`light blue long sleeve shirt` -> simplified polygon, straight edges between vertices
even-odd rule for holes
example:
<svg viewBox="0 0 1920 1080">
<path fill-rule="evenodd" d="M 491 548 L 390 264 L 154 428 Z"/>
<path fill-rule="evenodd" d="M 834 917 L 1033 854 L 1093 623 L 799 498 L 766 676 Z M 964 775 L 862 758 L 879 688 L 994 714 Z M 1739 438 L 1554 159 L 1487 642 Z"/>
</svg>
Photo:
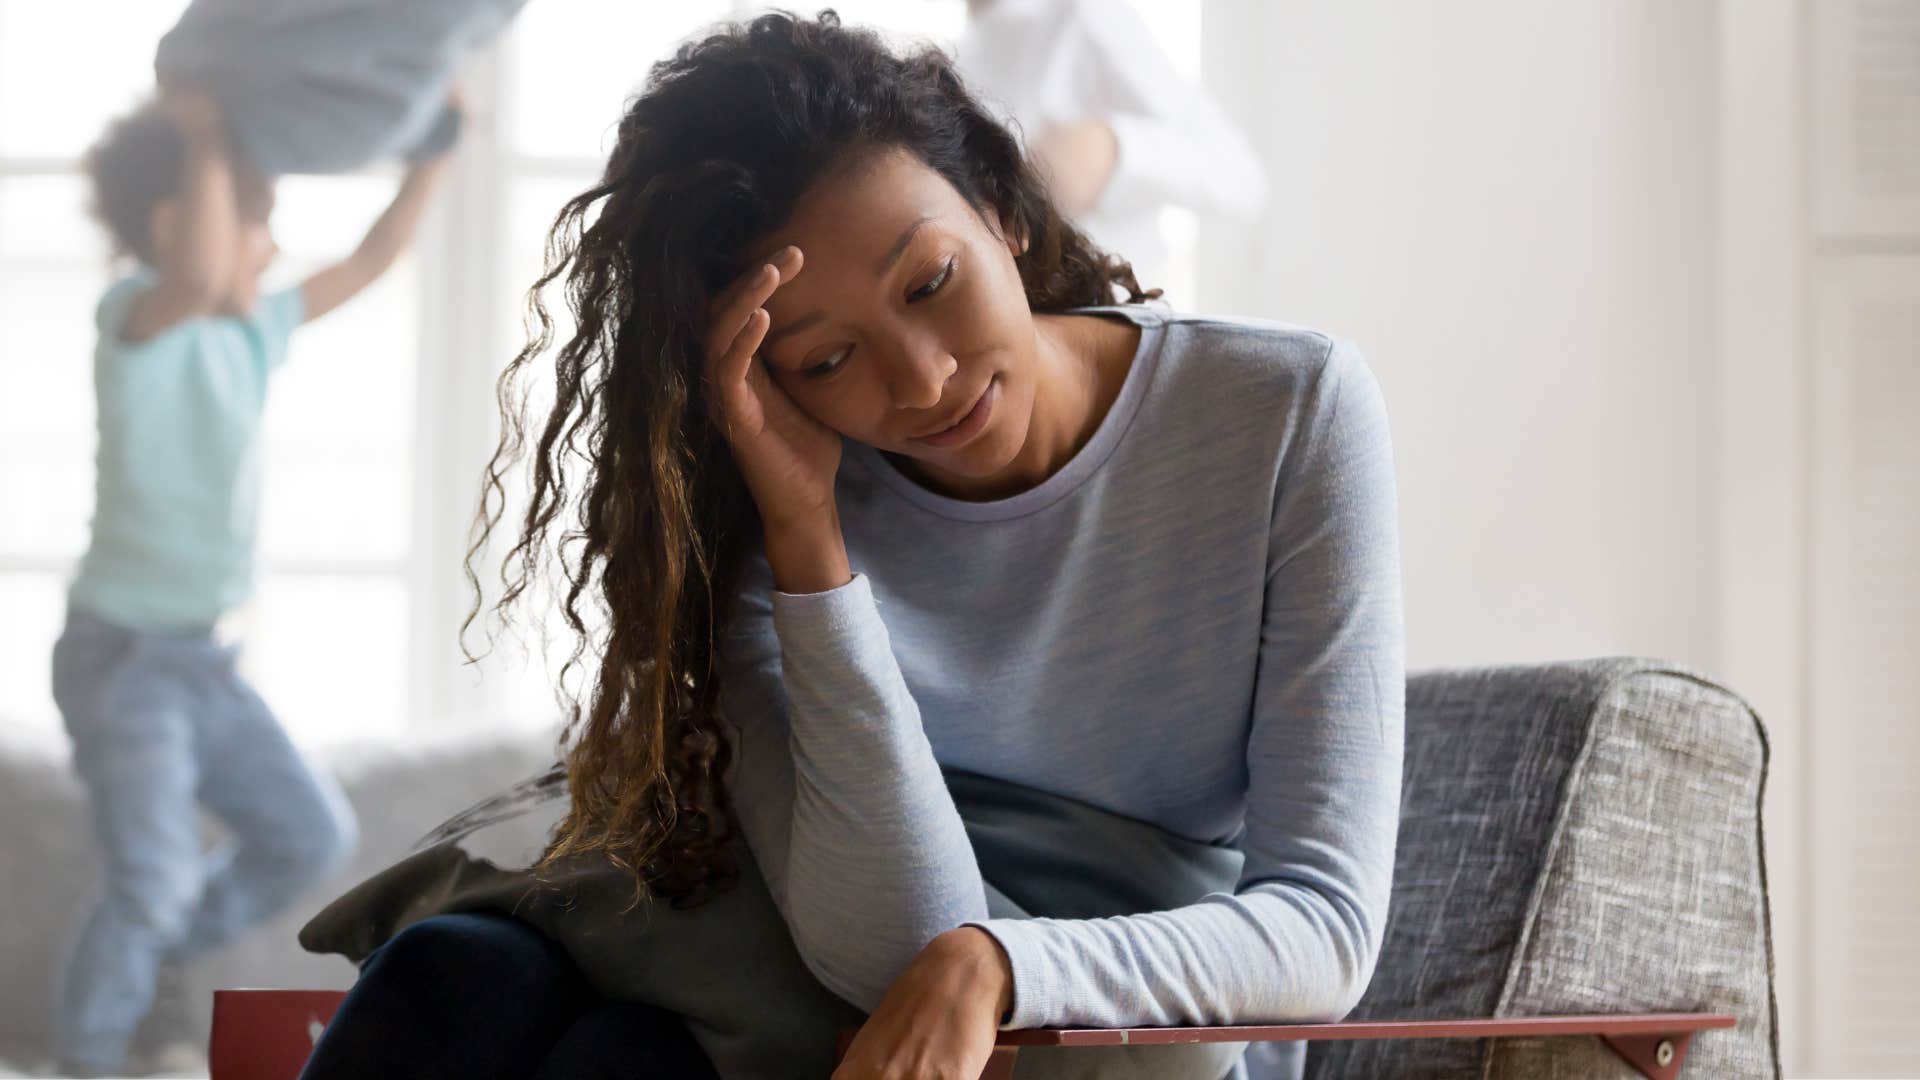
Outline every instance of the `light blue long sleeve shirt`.
<svg viewBox="0 0 1920 1080">
<path fill-rule="evenodd" d="M 68 592 L 71 604 L 127 628 L 153 630 L 206 627 L 251 595 L 261 482 L 260 424 L 270 378 L 286 357 L 292 333 L 305 317 L 303 297 L 298 286 L 263 297 L 248 315 L 190 318 L 142 342 L 126 342 L 120 335 L 137 296 L 155 283 L 150 272 L 124 278 L 105 293 L 97 308 L 98 342 L 93 363 L 99 426 L 96 495 L 90 541 Z"/>
<path fill-rule="evenodd" d="M 1345 1015 L 1368 985 L 1385 928 L 1398 815 L 1404 708 L 1404 654 L 1394 481 L 1385 408 L 1376 382 L 1352 344 L 1286 324 L 1195 317 L 1131 305 L 1086 310 L 1134 320 L 1143 332 L 1122 390 L 1089 442 L 1054 476 L 1015 497 L 981 503 L 949 499 L 919 487 L 872 449 L 849 441 L 836 492 L 854 580 L 818 595 L 778 593 L 763 559 L 755 561 L 723 649 L 722 705 L 737 735 L 732 791 L 750 844 L 807 964 L 828 988 L 867 1010 L 934 935 L 964 924 L 980 925 L 1006 948 L 1015 978 L 1010 1027 L 1216 1024 L 1321 1020 Z M 1086 920 L 988 919 L 981 875 L 940 773 L 942 765 L 1043 789 L 1246 854 L 1238 887 L 1174 910 Z"/>
</svg>

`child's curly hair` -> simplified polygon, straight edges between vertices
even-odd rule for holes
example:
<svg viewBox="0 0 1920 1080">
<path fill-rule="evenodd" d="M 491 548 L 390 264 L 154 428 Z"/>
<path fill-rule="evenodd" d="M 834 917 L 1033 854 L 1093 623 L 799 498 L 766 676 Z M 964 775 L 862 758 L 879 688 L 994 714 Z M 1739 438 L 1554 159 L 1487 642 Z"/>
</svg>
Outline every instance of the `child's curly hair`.
<svg viewBox="0 0 1920 1080">
<path fill-rule="evenodd" d="M 113 253 L 153 265 L 158 257 L 152 246 L 152 217 L 155 206 L 178 195 L 190 144 L 157 98 L 148 100 L 112 122 L 83 158 L 90 182 L 92 213 L 107 231 Z M 273 205 L 273 181 L 241 161 L 231 161 L 236 216 L 245 221 L 265 221 Z"/>
<path fill-rule="evenodd" d="M 187 147 L 185 138 L 156 101 L 148 101 L 113 122 L 84 157 L 92 193 L 92 211 L 108 233 L 115 254 L 133 257 L 151 264 L 155 259 L 151 246 L 151 215 L 156 204 L 177 194 Z"/>
</svg>

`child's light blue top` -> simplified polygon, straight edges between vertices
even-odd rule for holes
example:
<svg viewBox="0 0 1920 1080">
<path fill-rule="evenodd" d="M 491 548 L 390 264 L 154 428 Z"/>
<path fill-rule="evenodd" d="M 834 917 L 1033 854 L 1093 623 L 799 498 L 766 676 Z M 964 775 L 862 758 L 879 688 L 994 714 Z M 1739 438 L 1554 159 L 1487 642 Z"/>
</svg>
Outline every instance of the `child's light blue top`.
<svg viewBox="0 0 1920 1080">
<path fill-rule="evenodd" d="M 996 502 L 961 502 L 919 488 L 873 449 L 849 442 L 837 494 L 854 581 L 819 595 L 777 593 L 763 559 L 754 563 L 723 652 L 722 705 L 738 736 L 732 791 L 748 841 L 806 962 L 827 987 L 868 1010 L 935 934 L 971 922 L 997 937 L 1013 961 L 1013 1026 L 1152 1026 L 1320 1020 L 1344 1015 L 1368 985 L 1385 929 L 1398 818 L 1405 684 L 1395 488 L 1385 406 L 1373 377 L 1352 344 L 1285 324 L 1187 317 L 1133 305 L 1099 310 L 1140 323 L 1143 335 L 1120 395 L 1084 448 L 1039 486 Z M 1245 853 L 1239 886 L 1175 910 L 1090 920 L 989 920 L 982 879 L 940 770 L 944 766 L 1032 786 Z"/>
<path fill-rule="evenodd" d="M 96 500 L 89 546 L 68 594 L 72 605 L 130 628 L 163 629 L 209 626 L 251 593 L 260 486 L 260 423 L 269 376 L 284 361 L 292 331 L 304 320 L 303 293 L 296 287 L 264 297 L 246 317 L 204 317 L 187 320 L 139 343 L 120 337 L 134 301 L 155 279 L 145 271 L 120 281 L 107 290 L 96 310 L 99 338 L 94 360 L 98 421 Z"/>
</svg>

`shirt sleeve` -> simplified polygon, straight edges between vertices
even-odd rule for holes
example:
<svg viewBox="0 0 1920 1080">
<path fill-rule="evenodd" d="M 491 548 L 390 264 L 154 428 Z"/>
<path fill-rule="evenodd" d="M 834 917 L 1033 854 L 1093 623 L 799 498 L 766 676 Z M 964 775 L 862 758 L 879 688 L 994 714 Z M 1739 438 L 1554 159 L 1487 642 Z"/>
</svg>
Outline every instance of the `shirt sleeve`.
<svg viewBox="0 0 1920 1080">
<path fill-rule="evenodd" d="M 862 574 L 838 589 L 803 596 L 776 591 L 764 558 L 756 558 L 745 577 L 722 650 L 721 708 L 734 737 L 735 762 L 728 784 L 747 843 L 808 967 L 827 988 L 869 1012 L 908 964 L 937 934 L 986 915 L 985 891 L 971 848 L 894 655 L 868 579 Z"/>
<path fill-rule="evenodd" d="M 102 296 L 95 309 L 95 324 L 102 341 L 108 343 L 113 355 L 125 357 L 142 355 L 186 324 L 178 324 L 141 341 L 128 341 L 122 336 L 135 304 L 141 295 L 157 283 L 150 273 L 140 272 L 114 283 Z"/>
<path fill-rule="evenodd" d="M 96 329 L 103 336 L 116 341 L 130 314 L 133 303 L 142 292 L 153 284 L 150 280 L 136 276 L 123 279 L 110 286 L 100 299 L 95 310 Z"/>
<path fill-rule="evenodd" d="M 1114 169 L 1093 210 L 1100 213 L 1140 212 L 1170 203 L 1247 219 L 1259 213 L 1266 196 L 1265 172 L 1248 141 L 1203 89 L 1177 71 L 1136 10 L 1129 4 L 1091 4 L 1083 1 L 1075 6 L 1084 62 L 1091 68 L 1082 81 L 1103 91 L 1088 100 L 1094 114 L 1105 120 L 1116 138 L 1117 154 Z"/>
<path fill-rule="evenodd" d="M 302 288 L 297 285 L 264 296 L 247 319 L 259 342 L 266 370 L 270 372 L 283 365 L 288 356 L 292 334 L 305 320 L 305 302 Z"/>
<path fill-rule="evenodd" d="M 1372 976 L 1386 920 L 1397 829 L 1404 720 L 1404 652 L 1395 491 L 1385 407 L 1377 385 L 1352 346 L 1335 343 L 1312 390 L 1292 406 L 1293 437 L 1278 461 L 1266 567 L 1264 611 L 1247 756 L 1249 784 L 1242 877 L 1233 894 L 1214 894 L 1172 911 L 1088 920 L 985 920 L 977 922 L 1006 948 L 1014 972 L 1015 1004 L 1006 1027 L 1153 1026 L 1333 1020 L 1352 1009 Z"/>
</svg>

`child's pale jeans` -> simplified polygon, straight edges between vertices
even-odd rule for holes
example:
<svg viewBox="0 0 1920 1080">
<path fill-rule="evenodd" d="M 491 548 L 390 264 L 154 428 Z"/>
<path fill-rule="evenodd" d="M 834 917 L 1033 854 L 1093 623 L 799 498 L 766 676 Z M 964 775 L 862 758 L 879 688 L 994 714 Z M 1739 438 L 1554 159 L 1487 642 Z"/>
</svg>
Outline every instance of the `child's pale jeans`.
<svg viewBox="0 0 1920 1080">
<path fill-rule="evenodd" d="M 128 1044 L 151 1004 L 162 959 L 190 956 L 222 943 L 283 910 L 302 892 L 343 866 L 358 839 L 352 812 L 336 784 L 307 766 L 265 704 L 235 670 L 236 648 L 216 642 L 211 629 L 156 633 L 129 629 L 72 609 L 53 655 L 53 691 L 73 743 L 73 764 L 89 796 L 93 836 L 105 862 L 101 892 L 85 906 L 55 991 L 54 1048 L 62 1065 L 76 1072 L 110 1073 L 121 1069 Z M 202 804 L 227 825 L 234 839 L 211 853 L 203 853 L 199 816 Z"/>
</svg>

